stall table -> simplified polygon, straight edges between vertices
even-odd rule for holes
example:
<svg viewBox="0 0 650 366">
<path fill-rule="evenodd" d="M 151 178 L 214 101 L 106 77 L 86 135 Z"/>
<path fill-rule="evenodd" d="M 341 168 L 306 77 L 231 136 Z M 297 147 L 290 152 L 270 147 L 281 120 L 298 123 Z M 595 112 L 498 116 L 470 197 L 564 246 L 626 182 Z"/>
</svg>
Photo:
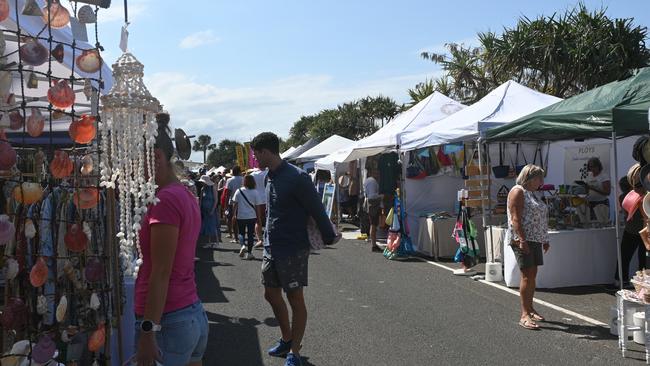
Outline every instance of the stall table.
<svg viewBox="0 0 650 366">
<path fill-rule="evenodd" d="M 615 227 L 597 229 L 579 229 L 560 231 L 549 231 L 549 238 L 551 247 L 548 253 L 544 255 L 544 265 L 539 267 L 536 284 L 536 288 L 555 288 L 613 283 L 616 266 L 616 247 Z M 513 251 L 504 246 L 504 276 L 507 287 L 519 287 L 520 273 Z M 493 234 L 498 236 L 505 229 L 494 227 Z"/>
</svg>

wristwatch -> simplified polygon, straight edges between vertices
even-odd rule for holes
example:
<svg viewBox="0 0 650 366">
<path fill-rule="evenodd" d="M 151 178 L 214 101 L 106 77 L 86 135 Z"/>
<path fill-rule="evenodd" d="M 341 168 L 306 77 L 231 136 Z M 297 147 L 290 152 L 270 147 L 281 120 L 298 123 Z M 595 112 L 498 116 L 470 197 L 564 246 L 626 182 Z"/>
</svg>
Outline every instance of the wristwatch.
<svg viewBox="0 0 650 366">
<path fill-rule="evenodd" d="M 140 327 L 142 331 L 146 333 L 153 332 L 158 332 L 162 329 L 161 325 L 157 324 L 156 324 L 150 320 L 143 320 L 141 323 Z"/>
</svg>

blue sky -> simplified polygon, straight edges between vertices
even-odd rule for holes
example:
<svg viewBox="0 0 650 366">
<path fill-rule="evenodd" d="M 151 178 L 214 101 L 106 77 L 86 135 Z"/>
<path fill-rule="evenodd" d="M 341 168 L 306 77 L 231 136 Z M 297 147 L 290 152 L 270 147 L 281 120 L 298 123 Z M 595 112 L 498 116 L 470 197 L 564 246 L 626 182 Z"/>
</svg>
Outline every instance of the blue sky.
<svg viewBox="0 0 650 366">
<path fill-rule="evenodd" d="M 341 103 L 369 95 L 388 95 L 400 103 L 408 101 L 407 89 L 440 72 L 437 66 L 419 57 L 421 50 L 441 50 L 446 42 L 476 43 L 476 32 L 501 29 L 515 24 L 519 16 L 549 15 L 574 6 L 578 1 L 543 0 L 495 1 L 466 0 L 461 2 L 412 0 L 391 1 L 381 0 L 246 0 L 237 2 L 220 0 L 183 2 L 173 1 L 129 0 L 130 26 L 130 50 L 145 66 L 146 82 L 149 88 L 172 115 L 172 123 L 192 134 L 210 134 L 215 142 L 228 137 L 245 142 L 257 133 L 270 130 L 285 138 L 291 126 L 298 118 Z M 100 39 L 106 49 L 105 60 L 112 63 L 121 53 L 118 47 L 123 10 L 121 0 L 114 0 L 112 9 L 100 12 Z M 591 10 L 606 5 L 610 17 L 634 17 L 637 25 L 650 26 L 650 1 L 646 0 L 583 1 Z M 197 153 L 192 159 L 200 160 Z"/>
</svg>

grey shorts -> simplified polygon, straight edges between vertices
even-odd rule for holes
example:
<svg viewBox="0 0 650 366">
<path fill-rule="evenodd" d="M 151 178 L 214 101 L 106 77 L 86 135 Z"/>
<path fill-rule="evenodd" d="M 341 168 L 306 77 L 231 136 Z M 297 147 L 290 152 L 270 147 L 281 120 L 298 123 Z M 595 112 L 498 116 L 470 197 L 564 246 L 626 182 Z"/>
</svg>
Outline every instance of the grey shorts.
<svg viewBox="0 0 650 366">
<path fill-rule="evenodd" d="M 308 286 L 308 262 L 310 250 L 308 249 L 299 252 L 291 256 L 283 258 L 272 258 L 264 254 L 262 264 L 262 283 L 265 287 L 274 288 L 281 288 L 286 292 L 302 288 Z"/>
<path fill-rule="evenodd" d="M 513 251 L 520 269 L 524 269 L 543 265 L 543 252 L 541 243 L 533 242 L 528 242 L 529 252 L 530 253 L 526 254 L 515 244 L 511 245 Z"/>
</svg>

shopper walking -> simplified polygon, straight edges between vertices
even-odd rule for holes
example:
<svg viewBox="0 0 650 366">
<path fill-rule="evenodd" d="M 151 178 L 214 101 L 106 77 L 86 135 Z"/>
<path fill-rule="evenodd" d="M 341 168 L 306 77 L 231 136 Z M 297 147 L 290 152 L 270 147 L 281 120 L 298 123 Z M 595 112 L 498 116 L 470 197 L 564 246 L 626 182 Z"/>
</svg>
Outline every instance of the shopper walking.
<svg viewBox="0 0 650 366">
<path fill-rule="evenodd" d="M 262 269 L 262 283 L 265 288 L 264 296 L 272 308 L 281 330 L 281 339 L 267 352 L 273 356 L 286 356 L 285 366 L 303 365 L 299 353 L 307 322 L 307 311 L 304 298 L 303 289 L 308 283 L 308 264 L 310 247 L 307 230 L 307 221 L 310 216 L 314 219 L 323 238 L 324 244 L 331 244 L 335 239 L 335 233 L 309 175 L 298 168 L 282 160 L 279 154 L 279 139 L 274 133 L 266 132 L 255 137 L 251 143 L 255 156 L 259 163 L 261 169 L 269 168 L 266 187 L 267 203 L 267 218 Z M 290 323 L 287 306 L 282 293 L 283 289 L 291 308 L 292 320 Z"/>
<path fill-rule="evenodd" d="M 259 169 L 251 173 L 255 180 L 256 188 L 257 193 L 258 191 L 258 196 L 261 200 L 260 207 L 262 214 L 259 218 L 258 224 L 256 226 L 256 230 L 257 242 L 255 245 L 256 248 L 259 248 L 263 246 L 263 229 L 266 223 L 266 204 L 265 183 L 268 172 L 268 169 L 259 170 Z"/>
<path fill-rule="evenodd" d="M 256 183 L 253 175 L 246 175 L 244 178 L 244 186 L 235 191 L 233 198 L 235 217 L 237 222 L 241 247 L 239 254 L 241 258 L 249 260 L 255 259 L 252 252 L 256 234 L 256 226 L 261 222 L 260 218 L 263 214 L 261 209 L 262 201 L 256 190 Z"/>
<path fill-rule="evenodd" d="M 505 243 L 510 245 L 516 257 L 521 273 L 520 289 L 521 315 L 519 324 L 524 328 L 534 330 L 539 329 L 537 322 L 545 320 L 533 307 L 533 301 L 536 285 L 537 267 L 543 265 L 543 254 L 549 250 L 548 222 L 548 209 L 545 203 L 535 196 L 534 192 L 538 190 L 543 184 L 544 170 L 534 164 L 527 164 L 518 175 L 515 186 L 510 190 L 507 201 L 508 228 L 506 232 Z"/>
<path fill-rule="evenodd" d="M 369 231 L 369 239 L 371 243 L 371 250 L 374 252 L 382 252 L 381 248 L 377 245 L 377 234 L 382 208 L 382 197 L 379 193 L 379 185 L 376 179 L 377 174 L 374 170 L 370 170 L 366 179 L 364 182 L 364 186 L 365 202 L 364 206 L 368 216 L 370 228 Z"/>
<path fill-rule="evenodd" d="M 625 225 L 621 241 L 622 273 L 624 286 L 629 285 L 629 266 L 635 251 L 638 257 L 638 271 L 646 268 L 647 257 L 648 253 L 639 232 L 644 229 L 644 221 L 646 217 L 642 204 L 646 191 L 641 183 L 640 176 L 641 167 L 639 163 L 635 163 L 628 171 L 627 178 L 629 185 L 633 188 L 624 197 L 622 203 L 626 218 Z M 618 265 L 615 275 L 616 283 L 619 280 L 618 271 Z"/>
<path fill-rule="evenodd" d="M 226 211 L 226 217 L 229 235 L 230 238 L 232 238 L 231 242 L 234 243 L 238 242 L 238 229 L 234 213 L 233 206 L 233 199 L 234 194 L 238 189 L 242 187 L 243 183 L 243 178 L 241 175 L 241 168 L 238 166 L 234 166 L 231 171 L 232 177 L 228 178 L 225 189 L 226 199 L 224 200 L 227 206 Z"/>
<path fill-rule="evenodd" d="M 200 235 L 204 244 L 202 247 L 205 249 L 216 249 L 221 240 L 220 238 L 219 217 L 217 209 L 217 200 L 218 194 L 215 184 L 209 176 L 204 175 L 199 179 L 203 186 L 200 197 L 201 219 L 201 228 Z"/>
<path fill-rule="evenodd" d="M 194 271 L 194 255 L 200 228 L 200 210 L 196 199 L 178 179 L 174 173 L 171 161 L 174 150 L 168 129 L 169 115 L 160 113 L 157 117 L 158 125 L 158 133 L 155 144 L 155 181 L 158 186 L 156 197 L 160 200 L 158 204 L 150 207 L 142 222 L 142 227 L 139 233 L 142 259 L 135 286 L 135 306 L 136 322 L 135 327 L 136 357 L 138 365 L 153 365 L 156 359 L 166 366 L 196 366 L 201 365 L 208 338 L 208 321 L 197 293 Z"/>
</svg>

